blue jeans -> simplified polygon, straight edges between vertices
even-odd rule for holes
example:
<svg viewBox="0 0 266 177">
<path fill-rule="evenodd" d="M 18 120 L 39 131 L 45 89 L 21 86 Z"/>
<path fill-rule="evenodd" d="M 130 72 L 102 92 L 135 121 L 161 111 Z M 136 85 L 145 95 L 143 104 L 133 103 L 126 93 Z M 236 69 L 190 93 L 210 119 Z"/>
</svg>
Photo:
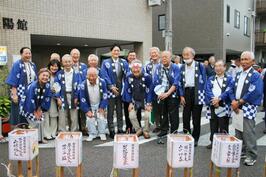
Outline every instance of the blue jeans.
<svg viewBox="0 0 266 177">
<path fill-rule="evenodd" d="M 92 111 L 93 113 L 93 117 L 87 117 L 87 123 L 88 131 L 89 135 L 97 136 L 99 134 L 105 134 L 106 124 L 107 126 L 106 120 L 104 116 L 104 115 L 98 113 L 98 105 L 94 105 L 96 106 L 91 106 Z M 97 132 L 96 123 L 97 122 L 98 131 Z"/>
</svg>

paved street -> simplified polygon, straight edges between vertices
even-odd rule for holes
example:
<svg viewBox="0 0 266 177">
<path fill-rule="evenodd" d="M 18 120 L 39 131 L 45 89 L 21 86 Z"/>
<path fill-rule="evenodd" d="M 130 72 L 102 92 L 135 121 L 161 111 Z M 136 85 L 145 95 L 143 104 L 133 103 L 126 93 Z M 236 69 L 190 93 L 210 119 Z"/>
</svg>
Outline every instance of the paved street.
<svg viewBox="0 0 266 177">
<path fill-rule="evenodd" d="M 90 142 L 83 141 L 83 172 L 85 177 L 109 177 L 112 170 L 112 162 L 113 152 L 112 141 L 109 139 L 104 143 L 98 139 L 94 140 L 96 141 Z M 140 141 L 140 177 L 161 177 L 165 176 L 166 166 L 166 144 L 162 145 L 157 144 L 155 135 L 154 134 L 150 140 L 144 140 L 141 136 Z M 202 116 L 202 129 L 199 146 L 195 148 L 194 166 L 193 173 L 193 177 L 207 177 L 209 172 L 209 165 L 211 153 L 211 150 L 206 149 L 205 145 L 208 145 L 209 131 L 209 125 L 207 120 Z M 256 131 L 258 139 L 258 152 L 259 156 L 256 165 L 252 167 L 248 167 L 241 165 L 240 172 L 241 177 L 263 177 L 264 164 L 266 149 L 266 136 L 262 132 L 264 128 L 264 123 L 262 118 L 265 114 L 260 112 L 257 117 L 256 127 Z M 54 142 L 51 142 L 47 145 L 41 145 L 40 154 L 41 177 L 50 177 L 55 176 L 55 157 Z M 0 144 L 0 152 L 1 150 L 0 162 L 6 164 L 8 160 L 8 148 L 7 144 Z M 75 169 L 71 168 L 65 170 L 65 176 L 70 177 L 74 176 Z M 120 170 L 120 176 L 123 177 L 130 176 L 131 170 Z M 4 166 L 0 165 L 0 177 L 6 177 Z M 183 176 L 183 171 L 180 169 L 175 170 L 175 176 Z M 230 134 L 235 133 L 230 125 Z M 182 128 L 182 124 L 181 122 L 179 129 L 181 132 Z M 221 176 L 225 176 L 223 169 Z"/>
</svg>

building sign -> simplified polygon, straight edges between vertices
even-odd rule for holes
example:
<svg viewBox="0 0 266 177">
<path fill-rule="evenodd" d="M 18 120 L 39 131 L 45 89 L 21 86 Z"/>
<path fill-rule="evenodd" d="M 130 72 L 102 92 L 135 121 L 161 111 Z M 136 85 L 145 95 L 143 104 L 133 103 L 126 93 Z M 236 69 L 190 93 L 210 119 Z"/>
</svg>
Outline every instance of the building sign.
<svg viewBox="0 0 266 177">
<path fill-rule="evenodd" d="M 0 65 L 6 65 L 7 63 L 7 47 L 5 46 L 0 46 Z"/>
<path fill-rule="evenodd" d="M 8 29 L 13 30 L 15 26 L 15 24 L 13 20 L 13 18 L 2 17 L 4 18 L 2 18 L 3 24 L 3 29 Z M 23 31 L 27 30 L 27 24 L 28 22 L 24 19 L 22 19 L 24 20 L 18 19 L 16 23 L 17 25 L 17 29 L 19 30 L 23 30 Z"/>
</svg>

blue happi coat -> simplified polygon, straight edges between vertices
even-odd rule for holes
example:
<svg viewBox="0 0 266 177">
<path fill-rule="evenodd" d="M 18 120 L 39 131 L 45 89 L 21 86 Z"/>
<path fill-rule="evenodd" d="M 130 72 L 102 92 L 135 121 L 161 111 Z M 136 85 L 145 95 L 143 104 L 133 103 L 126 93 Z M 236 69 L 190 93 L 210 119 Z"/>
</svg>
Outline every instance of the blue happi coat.
<svg viewBox="0 0 266 177">
<path fill-rule="evenodd" d="M 40 107 L 43 112 L 48 111 L 50 107 L 51 100 L 52 94 L 50 86 L 50 83 L 46 83 L 42 89 L 42 93 L 41 90 L 41 88 L 39 83 L 38 81 L 34 81 L 28 86 L 23 97 L 22 98 L 20 104 L 20 113 L 23 117 L 28 118 L 33 121 L 35 121 L 37 120 L 34 115 L 34 112 Z M 43 117 L 39 120 L 43 120 L 44 117 Z"/>
<path fill-rule="evenodd" d="M 27 88 L 28 84 L 29 84 L 27 80 L 27 75 L 25 65 L 21 58 L 20 60 L 16 61 L 13 65 L 11 70 L 6 80 L 6 83 L 12 87 L 16 87 L 17 88 L 17 92 L 19 100 L 20 100 L 24 93 Z M 30 62 L 31 66 L 32 66 L 34 71 L 35 71 L 35 76 L 34 80 L 36 80 L 37 73 L 36 66 L 34 63 Z"/>
<path fill-rule="evenodd" d="M 89 111 L 91 111 L 90 99 L 90 96 L 88 92 L 88 83 L 89 81 L 87 79 L 81 83 L 80 86 L 80 107 L 83 112 L 86 113 Z M 106 83 L 103 79 L 99 78 L 97 79 L 99 79 L 100 99 L 99 108 L 106 109 L 108 104 L 107 95 L 107 88 Z"/>
<path fill-rule="evenodd" d="M 82 81 L 86 79 L 86 75 L 84 75 L 84 70 L 88 71 L 87 70 L 87 65 L 85 63 L 79 62 L 79 67 L 78 65 L 79 70 L 78 71 L 74 69 L 75 72 L 77 72 L 75 73 L 79 75 L 79 80 Z"/>
<path fill-rule="evenodd" d="M 229 95 L 233 85 L 232 86 L 233 78 L 230 76 L 225 75 L 223 81 L 222 86 L 221 84 L 222 90 L 221 94 L 219 97 L 222 103 L 223 101 L 224 105 L 224 111 L 226 111 L 226 115 L 229 117 L 230 117 L 230 113 L 231 109 L 230 108 L 231 104 L 230 95 Z M 212 92 L 214 82 L 216 82 L 216 75 L 212 76 L 210 76 L 207 81 L 206 86 L 205 102 L 207 106 L 206 118 L 209 119 L 211 118 L 211 110 L 210 112 L 211 100 L 212 100 L 214 96 L 213 91 Z"/>
<path fill-rule="evenodd" d="M 242 99 L 246 102 L 245 103 L 241 108 L 243 110 L 244 118 L 253 119 L 256 117 L 257 109 L 257 105 L 258 107 L 261 103 L 262 98 L 263 94 L 263 82 L 261 77 L 259 73 L 252 68 L 251 68 L 245 80 L 244 85 L 242 90 L 240 99 Z M 231 90 L 230 95 L 230 99 L 235 101 L 236 91 L 241 72 L 238 72 L 233 82 L 233 87 Z"/>
<path fill-rule="evenodd" d="M 195 77 L 194 75 L 195 83 L 195 99 L 194 103 L 197 105 L 204 105 L 205 103 L 205 90 L 206 78 L 206 74 L 205 67 L 200 63 L 196 61 L 194 61 L 195 63 Z M 182 64 L 181 69 L 180 82 L 179 93 L 180 91 L 180 96 L 184 96 L 185 92 L 185 64 Z"/>
<path fill-rule="evenodd" d="M 115 67 L 115 63 L 114 63 L 112 58 L 108 58 L 110 59 L 105 59 L 102 64 L 101 68 L 100 73 L 102 77 L 106 82 L 108 90 L 108 98 L 113 98 L 117 97 L 112 93 L 111 89 L 110 91 L 111 86 L 116 86 L 117 81 L 117 77 Z M 123 90 L 124 80 L 126 76 L 129 71 L 129 67 L 127 62 L 125 59 L 119 58 L 119 62 L 122 69 L 123 76 L 122 87 L 121 95 L 123 94 Z"/>
<path fill-rule="evenodd" d="M 179 90 L 180 71 L 179 67 L 176 64 L 172 63 L 170 65 L 168 77 L 169 85 L 169 89 L 173 84 L 176 88 L 175 92 L 173 92 L 172 96 L 173 98 L 177 98 L 180 95 Z M 164 72 L 163 66 L 164 65 L 160 64 L 156 67 L 153 79 L 153 88 L 155 88 L 157 85 L 161 85 L 162 83 L 162 79 Z M 153 95 L 154 99 L 156 98 L 156 94 L 154 93 L 154 89 L 153 90 Z"/>
<path fill-rule="evenodd" d="M 150 62 L 145 66 L 145 72 L 148 74 L 152 76 L 152 73 L 153 69 L 154 69 L 158 66 L 156 65 L 159 65 L 159 63 L 158 63 L 154 65 L 152 64 L 154 63 Z M 154 68 L 152 67 L 156 67 Z"/>
<path fill-rule="evenodd" d="M 153 99 L 152 96 L 153 96 L 152 93 L 153 90 L 152 77 L 148 74 L 143 71 L 142 70 L 141 79 L 141 84 L 145 93 L 144 103 L 147 104 L 147 103 L 151 103 Z M 132 100 L 134 89 L 134 87 L 133 82 L 135 78 L 133 74 L 130 71 L 127 76 L 125 82 L 124 92 L 122 97 L 123 99 L 123 101 L 130 103 L 134 102 L 133 98 Z"/>
<path fill-rule="evenodd" d="M 60 98 L 62 102 L 62 106 L 65 110 L 67 108 L 72 109 L 79 108 L 74 105 L 74 99 L 78 99 L 79 95 L 79 91 L 80 77 L 78 73 L 74 72 L 73 71 L 72 87 L 71 98 L 71 103 L 72 104 L 68 105 L 66 95 L 65 77 L 65 71 L 63 70 L 61 70 L 57 72 L 54 82 L 54 84 L 58 84 L 61 87 L 59 92 L 55 93 L 55 97 L 58 98 Z"/>
</svg>

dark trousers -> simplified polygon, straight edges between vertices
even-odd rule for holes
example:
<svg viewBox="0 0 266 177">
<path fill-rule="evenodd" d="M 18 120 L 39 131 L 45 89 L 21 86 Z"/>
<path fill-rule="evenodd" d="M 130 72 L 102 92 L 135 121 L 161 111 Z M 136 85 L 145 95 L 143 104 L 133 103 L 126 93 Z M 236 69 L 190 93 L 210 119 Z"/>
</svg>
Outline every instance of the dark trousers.
<svg viewBox="0 0 266 177">
<path fill-rule="evenodd" d="M 184 107 L 183 114 L 183 129 L 184 133 L 185 133 L 189 132 L 191 135 L 191 130 L 190 126 L 191 114 L 192 116 L 193 130 L 192 135 L 196 143 L 197 142 L 198 142 L 200 136 L 201 124 L 201 119 L 202 105 L 199 105 L 195 104 L 195 97 L 194 88 L 186 88 L 185 90 L 185 94 L 184 96 L 186 103 Z"/>
<path fill-rule="evenodd" d="M 266 129 L 266 109 L 265 111 L 265 118 L 264 116 L 265 127 Z"/>
<path fill-rule="evenodd" d="M 117 123 L 118 131 L 123 131 L 123 120 L 122 107 L 122 103 L 121 96 L 119 96 L 117 97 L 108 99 L 108 104 L 107 115 L 108 127 L 110 132 L 114 132 L 114 125 L 113 121 L 114 117 L 114 110 L 116 107 Z"/>
<path fill-rule="evenodd" d="M 229 117 L 226 116 L 222 117 L 218 117 L 215 113 L 213 108 L 211 108 L 211 112 L 210 127 L 211 134 L 210 136 L 210 140 L 212 143 L 213 139 L 213 135 L 216 133 L 228 133 L 229 121 Z"/>
<path fill-rule="evenodd" d="M 168 132 L 169 128 L 169 119 L 170 121 L 170 126 L 171 124 L 170 131 L 172 133 L 178 129 L 179 123 L 179 102 L 178 98 L 172 98 L 171 94 L 169 97 L 162 101 L 160 101 L 159 105 L 160 109 L 159 109 L 161 117 L 160 118 L 160 128 L 161 132 Z"/>
<path fill-rule="evenodd" d="M 157 100 L 154 100 L 152 103 L 152 110 L 154 114 L 153 113 L 154 117 L 154 120 L 155 128 L 160 128 L 160 121 L 161 117 L 160 112 L 160 105 L 159 105 Z"/>
<path fill-rule="evenodd" d="M 123 102 L 124 107 L 124 111 L 126 126 L 126 130 L 128 129 L 132 129 L 132 125 L 130 120 L 129 117 L 129 113 L 128 108 L 130 103 L 126 102 Z M 141 109 L 140 109 L 138 110 L 137 111 L 137 118 L 139 122 L 139 123 L 141 127 Z"/>
<path fill-rule="evenodd" d="M 79 131 L 84 132 L 82 133 L 86 133 L 87 132 L 86 127 L 86 116 L 84 112 L 80 110 L 78 112 L 78 117 Z"/>
</svg>

